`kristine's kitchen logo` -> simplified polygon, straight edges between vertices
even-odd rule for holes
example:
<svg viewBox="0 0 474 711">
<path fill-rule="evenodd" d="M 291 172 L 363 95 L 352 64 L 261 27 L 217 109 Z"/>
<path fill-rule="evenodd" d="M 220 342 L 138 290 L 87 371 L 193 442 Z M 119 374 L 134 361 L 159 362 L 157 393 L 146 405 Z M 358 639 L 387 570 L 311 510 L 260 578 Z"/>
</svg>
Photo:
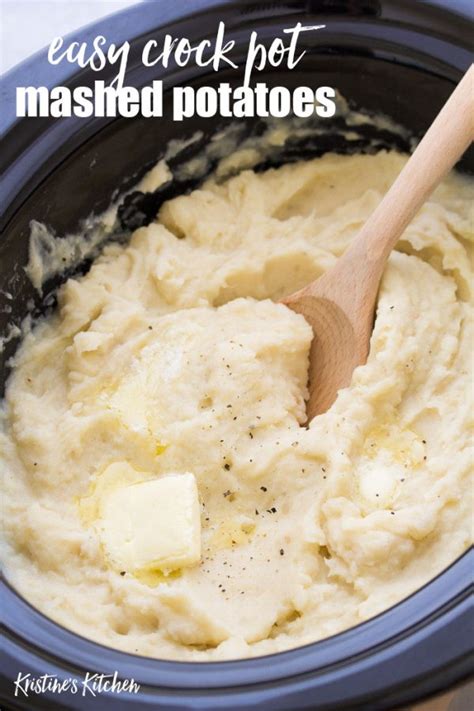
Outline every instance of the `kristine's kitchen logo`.
<svg viewBox="0 0 474 711">
<path fill-rule="evenodd" d="M 79 694 L 84 697 L 89 695 L 95 697 L 105 693 L 113 694 L 130 693 L 137 694 L 141 686 L 132 679 L 119 679 L 118 672 L 109 675 L 97 673 L 87 672 L 83 679 L 73 678 L 59 678 L 55 675 L 45 674 L 35 678 L 29 673 L 19 672 L 17 678 L 14 683 L 15 689 L 14 693 L 15 697 L 22 696 L 28 697 L 32 694 Z"/>
</svg>

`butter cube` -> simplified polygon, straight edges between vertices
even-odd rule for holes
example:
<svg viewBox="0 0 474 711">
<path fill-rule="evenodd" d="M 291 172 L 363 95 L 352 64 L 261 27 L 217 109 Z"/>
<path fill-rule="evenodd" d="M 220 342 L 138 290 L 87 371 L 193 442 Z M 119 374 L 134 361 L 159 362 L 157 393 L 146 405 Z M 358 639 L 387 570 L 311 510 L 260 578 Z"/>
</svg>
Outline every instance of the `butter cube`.
<svg viewBox="0 0 474 711">
<path fill-rule="evenodd" d="M 112 565 L 119 570 L 135 573 L 151 570 L 159 570 L 165 573 L 200 562 L 200 509 L 196 481 L 193 474 L 187 473 L 137 483 L 115 489 L 102 502 L 98 527 L 103 546 Z"/>
</svg>

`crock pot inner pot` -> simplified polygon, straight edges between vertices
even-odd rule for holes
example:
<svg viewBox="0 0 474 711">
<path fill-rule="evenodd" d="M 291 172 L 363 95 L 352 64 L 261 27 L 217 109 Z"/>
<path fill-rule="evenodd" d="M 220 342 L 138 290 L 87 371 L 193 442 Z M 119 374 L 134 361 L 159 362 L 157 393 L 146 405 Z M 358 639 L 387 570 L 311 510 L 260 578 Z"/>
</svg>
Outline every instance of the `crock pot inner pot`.
<svg viewBox="0 0 474 711">
<path fill-rule="evenodd" d="M 101 696 L 101 708 L 130 708 L 139 705 L 175 709 L 247 708 L 289 709 L 318 708 L 388 708 L 438 690 L 469 675 L 465 651 L 469 648 L 467 586 L 472 560 L 467 554 L 421 591 L 375 619 L 335 637 L 304 648 L 256 660 L 206 664 L 159 662 L 105 649 L 58 627 L 24 602 L 5 584 L 3 591 L 8 624 L 6 668 L 12 673 L 23 665 L 39 676 L 47 669 L 64 677 L 79 674 L 90 667 L 139 679 L 144 687 L 138 698 Z M 10 195 L 2 220 L 3 235 L 0 244 L 0 295 L 12 294 L 0 314 L 0 335 L 5 335 L 11 323 L 20 324 L 32 305 L 35 317 L 54 305 L 54 291 L 70 272 L 48 282 L 40 296 L 25 274 L 31 219 L 44 223 L 59 237 L 79 231 L 82 219 L 106 210 L 117 190 L 124 193 L 163 155 L 167 142 L 202 132 L 204 137 L 169 161 L 172 169 L 192 158 L 216 130 L 226 124 L 221 118 L 182 121 L 138 119 L 129 120 L 58 121 L 27 119 L 17 123 L 5 137 L 6 183 Z M 257 78 L 271 86 L 334 85 L 353 106 L 388 116 L 418 137 L 424 132 L 461 75 L 467 52 L 448 54 L 455 45 L 442 39 L 445 18 L 432 9 L 425 28 L 418 24 L 419 42 L 404 32 L 403 23 L 394 25 L 391 34 L 383 24 L 383 11 L 405 3 L 383 3 L 367 1 L 354 17 L 347 15 L 353 3 L 332 3 L 344 21 L 333 30 L 332 18 L 325 18 L 326 3 L 296 4 L 268 11 L 241 13 L 235 22 L 235 3 L 226 4 L 226 12 L 233 12 L 237 48 L 246 46 L 250 30 L 257 29 L 261 38 L 271 38 L 280 27 L 328 21 L 328 32 L 308 47 L 304 62 L 296 70 L 260 73 Z M 337 119 L 328 121 L 335 130 L 322 139 L 288 143 L 275 158 L 257 169 L 326 153 L 379 148 L 410 149 L 407 141 L 394 132 L 369 130 L 354 144 L 342 140 Z M 196 182 L 176 182 L 145 198 L 136 194 L 124 200 L 120 213 L 122 234 L 151 219 L 164 200 L 196 186 Z M 173 71 L 166 79 L 168 84 L 215 85 L 221 81 L 240 84 L 239 72 Z M 208 15 L 190 17 L 164 30 L 201 40 L 203 28 L 215 26 L 216 9 Z M 0 384 L 3 392 L 9 370 L 8 361 L 18 345 L 18 339 L 10 339 L 1 354 Z M 138 86 L 160 77 L 132 62 L 128 83 Z M 156 14 L 138 43 L 163 32 Z M 263 131 L 261 120 L 245 120 L 245 136 Z M 38 700 L 38 708 L 60 707 L 61 699 L 45 696 Z M 97 78 L 85 72 L 71 78 L 71 84 L 84 85 Z M 474 156 L 471 149 L 459 167 L 474 172 Z M 69 708 L 90 708 L 78 699 L 68 700 Z M 15 166 L 25 155 L 31 164 L 23 172 Z M 434 659 L 429 656 L 434 644 L 445 650 Z M 165 94 L 165 117 L 171 116 L 169 93 Z M 458 28 L 458 18 L 451 16 L 451 29 Z M 83 272 L 90 266 L 86 261 L 76 271 Z M 448 653 L 455 637 L 455 654 Z"/>
</svg>

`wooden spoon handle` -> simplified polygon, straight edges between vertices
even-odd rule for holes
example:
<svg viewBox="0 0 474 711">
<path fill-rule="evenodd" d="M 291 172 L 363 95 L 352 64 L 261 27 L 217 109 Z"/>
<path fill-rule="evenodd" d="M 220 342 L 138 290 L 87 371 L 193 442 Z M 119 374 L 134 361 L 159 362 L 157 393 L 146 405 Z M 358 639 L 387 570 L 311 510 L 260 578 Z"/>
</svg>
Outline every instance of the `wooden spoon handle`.
<svg viewBox="0 0 474 711">
<path fill-rule="evenodd" d="M 467 149 L 474 137 L 474 64 L 466 73 L 446 103 L 387 193 L 344 256 L 350 259 L 361 249 L 365 252 L 365 259 L 374 266 L 378 262 L 381 269 L 402 233 L 429 195 Z"/>
</svg>

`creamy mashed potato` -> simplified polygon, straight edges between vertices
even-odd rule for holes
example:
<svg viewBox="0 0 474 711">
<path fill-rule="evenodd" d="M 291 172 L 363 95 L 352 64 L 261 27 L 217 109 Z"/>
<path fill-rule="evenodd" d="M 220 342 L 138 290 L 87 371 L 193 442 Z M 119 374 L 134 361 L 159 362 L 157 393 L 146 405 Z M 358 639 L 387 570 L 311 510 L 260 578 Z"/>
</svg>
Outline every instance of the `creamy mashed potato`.
<svg viewBox="0 0 474 711">
<path fill-rule="evenodd" d="M 164 204 L 154 224 L 136 231 L 128 246 L 108 245 L 85 277 L 68 280 L 59 293 L 59 308 L 24 338 L 7 390 L 3 436 L 3 558 L 9 580 L 30 602 L 59 623 L 106 645 L 149 656 L 201 661 L 271 653 L 328 636 L 356 624 L 393 605 L 430 580 L 464 551 L 471 541 L 471 374 L 472 314 L 470 265 L 472 182 L 452 173 L 422 208 L 390 258 L 382 281 L 369 357 L 328 412 L 304 427 L 308 356 L 312 333 L 304 319 L 276 301 L 331 268 L 377 204 L 406 161 L 400 154 L 383 152 L 374 156 L 326 156 L 258 174 L 248 170 L 220 185 L 210 181 L 199 190 Z M 161 505 L 171 523 L 184 520 L 167 539 L 152 526 Z M 162 489 L 155 482 L 173 476 Z"/>
</svg>

